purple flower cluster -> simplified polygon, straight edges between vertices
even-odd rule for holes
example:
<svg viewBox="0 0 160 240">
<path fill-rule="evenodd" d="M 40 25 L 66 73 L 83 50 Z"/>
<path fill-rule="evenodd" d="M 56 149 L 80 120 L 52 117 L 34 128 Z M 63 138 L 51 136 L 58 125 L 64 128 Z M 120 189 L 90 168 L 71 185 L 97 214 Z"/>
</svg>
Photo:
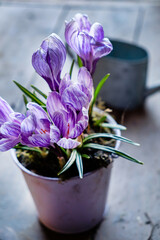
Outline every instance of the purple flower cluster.
<svg viewBox="0 0 160 240">
<path fill-rule="evenodd" d="M 15 113 L 8 104 L 0 97 L 0 101 L 1 108 L 0 113 L 0 150 L 5 151 L 13 147 L 19 142 L 30 147 L 47 147 L 52 146 L 56 143 L 63 148 L 70 149 L 77 147 L 80 143 L 75 139 L 80 136 L 88 124 L 88 111 L 90 100 L 91 102 L 93 83 L 90 74 L 85 67 L 80 68 L 78 75 L 76 80 L 71 80 L 68 72 L 61 81 L 60 77 L 61 71 L 65 61 L 66 55 L 66 51 L 64 45 L 56 34 L 51 34 L 48 38 L 44 40 L 40 48 L 33 54 L 32 63 L 37 72 L 47 81 L 52 91 L 48 96 L 46 105 L 47 113 L 42 107 L 35 103 L 28 103 L 27 108 L 28 110 L 25 116 L 19 113 Z"/>
<path fill-rule="evenodd" d="M 91 25 L 87 17 L 78 13 L 73 20 L 66 24 L 65 36 L 68 43 L 82 59 L 84 67 L 80 68 L 78 74 L 77 79 L 71 79 L 67 72 L 61 80 L 61 74 L 66 58 L 66 49 L 60 38 L 54 33 L 44 40 L 38 50 L 32 55 L 32 64 L 37 73 L 47 82 L 51 90 L 47 99 L 46 108 L 47 112 L 41 106 L 36 103 L 31 102 L 27 104 L 27 110 L 26 115 L 14 112 L 7 102 L 0 97 L 0 151 L 6 151 L 13 147 L 19 143 L 31 147 L 55 147 L 55 143 L 61 147 L 68 149 L 76 148 L 80 143 L 77 139 L 83 132 L 88 125 L 89 116 L 88 115 L 89 106 L 92 98 L 93 86 L 93 81 L 91 75 L 94 71 L 97 60 L 101 57 L 107 54 L 112 50 L 112 46 L 108 39 L 104 38 L 104 34 L 102 26 L 97 23 Z"/>
</svg>

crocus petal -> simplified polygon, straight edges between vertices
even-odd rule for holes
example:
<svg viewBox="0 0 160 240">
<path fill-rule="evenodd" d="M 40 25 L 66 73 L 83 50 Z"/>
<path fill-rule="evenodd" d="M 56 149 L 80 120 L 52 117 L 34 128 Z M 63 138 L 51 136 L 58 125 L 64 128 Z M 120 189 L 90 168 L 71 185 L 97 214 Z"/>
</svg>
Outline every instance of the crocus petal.
<svg viewBox="0 0 160 240">
<path fill-rule="evenodd" d="M 76 54 L 78 50 L 77 46 L 78 46 L 77 40 L 78 30 L 79 26 L 78 28 L 78 24 L 73 18 L 70 22 L 66 23 L 65 30 L 65 37 L 66 41 L 70 47 L 71 47 L 75 50 Z"/>
<path fill-rule="evenodd" d="M 55 92 L 51 92 L 48 97 L 47 100 L 47 105 L 46 103 L 47 110 L 49 114 L 49 115 L 51 118 L 52 120 L 52 114 L 56 111 L 61 111 L 61 110 L 65 111 L 65 108 L 61 101 L 61 97 L 59 93 Z"/>
<path fill-rule="evenodd" d="M 67 106 L 66 109 L 62 103 L 60 94 L 56 92 L 51 92 L 53 93 L 50 93 L 47 99 L 47 110 L 50 117 L 52 121 L 57 127 L 60 131 L 62 136 L 65 136 L 67 132 L 67 127 L 68 115 Z"/>
<path fill-rule="evenodd" d="M 60 74 L 65 62 L 66 58 L 66 50 L 64 45 L 58 35 L 57 35 L 53 33 L 44 41 L 43 42 L 41 46 L 43 49 L 47 50 L 47 54 L 46 59 L 51 70 L 53 78 L 55 82 L 55 90 L 57 90 L 58 85 L 59 87 L 60 78 Z"/>
<path fill-rule="evenodd" d="M 63 104 L 67 104 L 72 106 L 75 110 L 81 110 L 84 105 L 86 107 L 88 105 L 88 101 L 87 97 L 83 91 L 82 92 L 78 85 L 75 84 L 71 86 L 70 87 L 65 89 L 62 96 L 62 100 Z"/>
<path fill-rule="evenodd" d="M 66 23 L 65 33 L 65 37 L 66 41 L 71 48 L 83 59 L 87 58 L 89 61 L 91 49 L 90 42 L 91 38 L 87 33 L 83 32 L 81 32 L 78 25 L 76 21 L 72 19 L 67 25 Z"/>
<path fill-rule="evenodd" d="M 89 72 L 85 67 L 83 67 L 79 69 L 78 75 L 77 80 L 78 78 L 78 82 L 81 86 L 81 90 L 87 95 L 88 99 L 88 104 L 91 101 L 93 89 L 93 80 Z"/>
<path fill-rule="evenodd" d="M 90 35 L 91 36 L 95 39 L 95 41 L 99 42 L 103 40 L 104 36 L 104 31 L 102 25 L 98 23 L 95 23 L 91 26 L 90 31 L 89 33 Z"/>
<path fill-rule="evenodd" d="M 49 134 L 34 134 L 28 138 L 29 142 L 30 142 L 30 146 L 35 147 L 46 147 L 50 146 L 50 138 Z"/>
<path fill-rule="evenodd" d="M 93 57 L 92 54 L 91 41 L 93 41 L 92 37 L 86 32 L 83 31 L 79 29 L 79 27 L 76 21 L 75 20 L 71 20 L 66 26 L 65 31 L 65 37 L 66 41 L 71 48 L 79 55 L 83 62 L 83 65 L 90 71 L 92 71 L 92 61 Z"/>
<path fill-rule="evenodd" d="M 12 122 L 20 124 L 25 118 L 25 115 L 17 112 L 14 112 L 10 114 L 10 117 Z"/>
<path fill-rule="evenodd" d="M 51 122 L 47 119 L 37 119 L 37 127 L 43 132 L 50 132 L 50 126 Z"/>
<path fill-rule="evenodd" d="M 49 86 L 52 91 L 55 88 L 53 79 L 51 69 L 50 69 L 48 64 L 45 59 L 46 54 L 43 49 L 39 48 L 41 49 L 38 49 L 32 56 L 32 65 L 37 73 L 44 79 L 45 79 Z"/>
<path fill-rule="evenodd" d="M 3 124 L 0 129 L 1 133 L 2 134 L 6 137 L 17 137 L 19 136 L 21 131 L 20 126 L 19 124 L 7 122 Z"/>
<path fill-rule="evenodd" d="M 32 59 L 32 64 L 38 74 L 46 80 L 51 90 L 58 90 L 60 79 L 60 77 L 61 71 L 65 62 L 66 56 L 66 52 L 65 47 L 61 40 L 57 35 L 53 33 L 47 38 L 42 42 L 40 49 L 39 49 L 33 54 Z"/>
<path fill-rule="evenodd" d="M 50 139 L 51 143 L 57 143 L 59 141 L 60 137 L 60 131 L 56 126 L 52 125 L 50 131 Z"/>
<path fill-rule="evenodd" d="M 89 31 L 91 26 L 91 24 L 87 15 L 82 15 L 84 14 L 77 13 L 74 18 L 78 24 L 78 26 L 81 31 L 86 30 L 84 31 Z"/>
<path fill-rule="evenodd" d="M 67 132 L 67 120 L 65 116 L 62 112 L 54 112 L 52 115 L 52 120 L 56 127 L 60 130 L 60 134 L 63 136 L 66 136 Z"/>
<path fill-rule="evenodd" d="M 104 38 L 102 42 L 98 42 L 94 45 L 92 45 L 92 49 L 94 58 L 95 59 L 93 60 L 98 59 L 109 54 L 113 49 L 113 47 L 111 43 L 108 38 Z"/>
<path fill-rule="evenodd" d="M 21 125 L 21 129 L 22 135 L 27 136 L 32 135 L 34 132 L 37 126 L 36 120 L 34 115 L 31 115 L 29 116 L 23 121 Z"/>
<path fill-rule="evenodd" d="M 4 152 L 5 151 L 9 150 L 15 146 L 19 143 L 19 139 L 17 138 L 4 138 L 0 139 L 0 151 Z"/>
<path fill-rule="evenodd" d="M 61 81 L 59 87 L 59 92 L 62 97 L 62 95 L 65 89 L 71 85 L 72 85 L 72 81 L 71 81 L 69 73 L 66 73 L 64 77 Z"/>
<path fill-rule="evenodd" d="M 11 119 L 10 114 L 14 112 L 12 108 L 10 106 L 4 99 L 0 97 L 0 125 L 7 121 L 10 121 Z"/>
<path fill-rule="evenodd" d="M 66 74 L 61 83 L 60 86 L 61 101 L 63 104 L 64 105 L 68 105 L 78 111 L 82 109 L 82 107 L 88 107 L 91 99 L 92 98 L 93 82 L 93 81 L 90 74 L 85 67 L 81 67 L 79 71 L 78 76 L 76 82 L 75 80 L 71 81 L 69 76 L 70 75 Z"/>
<path fill-rule="evenodd" d="M 68 138 L 62 138 L 57 142 L 57 146 L 58 144 L 59 146 L 64 148 L 67 149 L 73 149 L 77 147 L 79 144 L 80 146 L 80 142 L 77 141 L 70 138 L 66 139 Z"/>
<path fill-rule="evenodd" d="M 42 119 L 48 119 L 47 113 L 45 111 L 41 106 L 36 103 L 31 102 L 27 104 L 27 108 L 30 110 L 27 112 L 28 115 L 33 114 L 37 117 L 35 118 Z"/>
<path fill-rule="evenodd" d="M 72 128 L 72 132 L 71 130 L 69 136 L 71 138 L 76 138 L 81 135 L 83 131 L 87 128 L 89 119 L 88 112 L 88 110 L 84 108 L 83 107 L 82 111 L 80 111 L 77 117 L 77 120 L 75 125 L 73 129 Z"/>
<path fill-rule="evenodd" d="M 92 39 L 89 35 L 83 32 L 80 32 L 77 37 L 76 41 L 78 42 L 78 48 L 77 46 L 78 50 L 77 53 L 84 61 L 88 60 L 89 61 L 92 59 L 91 44 L 90 44 Z"/>
</svg>

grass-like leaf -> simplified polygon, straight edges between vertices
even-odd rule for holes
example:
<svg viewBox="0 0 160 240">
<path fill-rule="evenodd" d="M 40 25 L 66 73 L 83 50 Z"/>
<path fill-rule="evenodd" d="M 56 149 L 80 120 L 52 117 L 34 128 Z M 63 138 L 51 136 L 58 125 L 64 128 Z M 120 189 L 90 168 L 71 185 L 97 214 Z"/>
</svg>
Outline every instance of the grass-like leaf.
<svg viewBox="0 0 160 240">
<path fill-rule="evenodd" d="M 81 154 L 77 152 L 76 159 L 76 163 L 79 174 L 79 176 L 82 180 L 83 176 L 83 165 L 82 158 Z"/>
<path fill-rule="evenodd" d="M 25 106 L 28 104 L 28 101 L 25 95 L 23 93 L 23 98 Z"/>
<path fill-rule="evenodd" d="M 112 134 L 106 133 L 94 133 L 96 134 L 91 134 L 85 138 L 84 137 L 83 143 L 84 143 L 92 139 L 97 138 L 109 138 L 122 141 L 128 143 L 138 146 L 139 146 L 139 144 L 134 142 L 131 140 L 124 137 Z"/>
<path fill-rule="evenodd" d="M 111 74 L 108 74 L 104 76 L 99 83 L 96 88 L 94 94 L 93 100 L 91 104 L 91 111 L 92 113 L 93 106 L 95 103 L 98 95 L 102 87 L 110 75 Z"/>
<path fill-rule="evenodd" d="M 68 157 L 66 150 L 62 147 L 59 147 L 61 150 L 65 155 L 66 156 Z"/>
<path fill-rule="evenodd" d="M 45 105 L 43 102 L 32 93 L 20 84 L 15 81 L 13 81 L 23 93 L 27 96 L 33 101 L 39 104 L 40 105 Z"/>
<path fill-rule="evenodd" d="M 106 116 L 102 116 L 101 118 L 94 122 L 94 126 L 98 126 L 105 121 L 106 121 Z"/>
<path fill-rule="evenodd" d="M 72 152 L 70 157 L 66 164 L 64 165 L 62 169 L 58 172 L 58 176 L 68 169 L 75 161 L 76 160 L 77 150 L 74 149 Z"/>
<path fill-rule="evenodd" d="M 125 126 L 118 124 L 102 123 L 99 124 L 99 125 L 105 128 L 117 129 L 122 130 L 126 130 L 127 128 Z"/>
<path fill-rule="evenodd" d="M 139 161 L 136 159 L 126 154 L 111 147 L 106 146 L 92 143 L 89 143 L 84 145 L 83 144 L 83 148 L 89 148 L 105 151 L 111 153 L 113 153 L 124 158 L 128 160 L 139 164 L 143 164 L 143 162 Z"/>
<path fill-rule="evenodd" d="M 81 58 L 77 55 L 77 62 L 79 67 L 82 67 L 83 65 Z"/>
<path fill-rule="evenodd" d="M 86 154 L 82 154 L 82 156 L 81 154 L 82 158 L 90 159 L 90 156 Z"/>
<path fill-rule="evenodd" d="M 43 152 L 41 150 L 37 148 L 33 148 L 32 146 L 32 148 L 30 147 L 17 145 L 17 146 L 14 147 L 14 149 L 19 149 L 24 150 L 37 152 L 41 154 Z"/>
<path fill-rule="evenodd" d="M 72 77 L 73 67 L 75 62 L 74 58 L 73 60 L 70 68 L 70 79 Z"/>
<path fill-rule="evenodd" d="M 46 99 L 47 99 L 47 95 L 45 94 L 40 90 L 36 87 L 32 85 L 30 86 L 43 97 Z"/>
</svg>

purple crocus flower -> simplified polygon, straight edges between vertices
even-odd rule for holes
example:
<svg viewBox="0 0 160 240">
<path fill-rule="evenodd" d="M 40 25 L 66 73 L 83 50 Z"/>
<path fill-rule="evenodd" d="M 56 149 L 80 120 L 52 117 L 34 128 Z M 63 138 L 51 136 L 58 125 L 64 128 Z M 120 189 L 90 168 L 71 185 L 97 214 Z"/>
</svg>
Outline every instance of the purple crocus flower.
<svg viewBox="0 0 160 240">
<path fill-rule="evenodd" d="M 63 103 L 61 95 L 57 92 L 51 92 L 48 97 L 47 100 L 47 109 L 50 117 L 54 125 L 52 127 L 51 125 L 50 134 L 52 144 L 56 143 L 60 146 L 66 149 L 72 149 L 77 147 L 77 146 L 81 144 L 75 139 L 79 136 L 80 136 L 88 124 L 88 111 L 87 109 L 83 107 L 80 111 L 77 111 L 72 107 Z"/>
<path fill-rule="evenodd" d="M 6 151 L 12 148 L 20 142 L 21 138 L 21 130 L 20 126 L 22 121 L 24 120 L 25 116 L 22 114 L 14 112 L 13 110 L 5 100 L 0 97 L 0 151 Z"/>
<path fill-rule="evenodd" d="M 77 53 L 82 60 L 83 64 L 93 76 L 93 72 L 94 73 L 97 61 L 102 57 L 107 55 L 111 52 L 113 48 L 111 43 L 108 38 L 104 38 L 104 31 L 102 25 L 98 23 L 94 23 L 92 26 L 87 16 L 79 13 L 80 14 L 76 14 L 74 18 L 66 24 L 65 31 L 65 38 L 70 47 Z"/>
<path fill-rule="evenodd" d="M 85 67 L 81 67 L 83 68 L 80 68 L 78 74 L 77 79 L 72 80 L 71 81 L 70 76 L 67 72 L 62 80 L 59 87 L 59 92 L 61 96 L 61 100 L 63 104 L 69 105 L 76 110 L 79 111 L 84 107 L 87 109 L 88 109 L 92 96 L 93 86 L 93 81 L 90 74 Z"/>
<path fill-rule="evenodd" d="M 74 139 L 80 136 L 88 124 L 88 110 L 92 95 L 93 82 L 90 74 L 84 66 L 79 71 L 78 76 L 76 81 L 71 80 L 69 74 L 66 74 L 60 83 L 59 88 L 59 93 L 55 91 L 51 92 L 47 100 L 47 105 L 46 105 L 49 117 L 42 107 L 35 103 L 27 103 L 28 112 L 27 110 L 27 117 L 23 121 L 21 125 L 21 143 L 28 146 L 33 147 L 46 147 L 53 146 L 55 142 L 60 146 L 67 149 L 71 149 L 76 147 L 81 143 Z M 49 119 L 50 116 L 51 122 Z"/>
<path fill-rule="evenodd" d="M 21 125 L 21 143 L 30 147 L 49 147 L 50 145 L 50 122 L 47 114 L 42 107 L 35 103 L 31 103 L 31 102 L 27 104 L 28 111 L 27 112 L 27 116 L 24 120 Z"/>
<path fill-rule="evenodd" d="M 85 67 L 79 69 L 77 80 L 71 80 L 69 74 L 66 74 L 60 83 L 59 88 L 59 93 L 55 91 L 51 93 L 47 99 L 47 110 L 50 117 L 54 125 L 51 126 L 50 135 L 52 144 L 56 143 L 60 146 L 66 149 L 72 149 L 76 147 L 81 143 L 74 139 L 81 135 L 84 130 L 88 125 L 88 112 L 89 104 L 91 100 L 92 96 L 93 82 L 90 74 Z"/>
<path fill-rule="evenodd" d="M 58 35 L 57 35 L 53 33 L 43 41 L 39 49 L 33 54 L 32 59 L 32 64 L 36 71 L 41 77 L 45 79 L 49 86 L 52 91 L 55 90 L 57 91 L 59 88 L 60 79 L 60 75 L 66 59 L 66 50 L 64 45 Z"/>
</svg>

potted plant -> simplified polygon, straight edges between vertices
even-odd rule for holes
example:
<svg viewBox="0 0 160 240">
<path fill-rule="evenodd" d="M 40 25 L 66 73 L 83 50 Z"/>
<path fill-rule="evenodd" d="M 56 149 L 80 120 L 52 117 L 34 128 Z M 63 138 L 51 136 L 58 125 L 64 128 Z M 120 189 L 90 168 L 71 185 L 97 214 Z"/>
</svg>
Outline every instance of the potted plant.
<svg viewBox="0 0 160 240">
<path fill-rule="evenodd" d="M 122 126 L 117 124 L 105 110 L 96 109 L 95 105 L 98 94 L 109 74 L 102 78 L 94 92 L 93 85 L 92 76 L 99 58 L 109 53 L 112 49 L 112 45 L 108 39 L 104 38 L 104 34 L 102 26 L 97 23 L 91 25 L 86 15 L 78 14 L 74 18 L 66 24 L 65 33 L 65 37 L 67 42 L 78 55 L 78 60 L 80 68 L 76 79 L 71 79 L 74 62 L 72 63 L 70 71 L 61 78 L 61 71 L 65 62 L 66 56 L 66 50 L 64 45 L 59 37 L 53 33 L 43 41 L 40 47 L 32 56 L 32 64 L 36 71 L 48 84 L 51 91 L 48 96 L 39 89 L 32 85 L 33 93 L 15 81 L 15 83 L 24 93 L 24 100 L 27 110 L 25 114 L 15 112 L 4 99 L 0 98 L 0 151 L 6 151 L 13 148 L 12 152 L 13 158 L 16 163 L 21 169 L 32 195 L 38 210 L 38 214 L 42 223 L 51 229 L 59 232 L 68 233 L 73 233 L 85 231 L 95 226 L 102 219 L 105 207 L 110 175 L 114 156 L 120 156 L 133 162 L 142 163 L 134 158 L 118 150 L 120 141 L 138 145 L 132 141 L 120 136 L 120 130 L 126 129 Z M 31 98 L 31 102 L 27 101 Z"/>
</svg>

